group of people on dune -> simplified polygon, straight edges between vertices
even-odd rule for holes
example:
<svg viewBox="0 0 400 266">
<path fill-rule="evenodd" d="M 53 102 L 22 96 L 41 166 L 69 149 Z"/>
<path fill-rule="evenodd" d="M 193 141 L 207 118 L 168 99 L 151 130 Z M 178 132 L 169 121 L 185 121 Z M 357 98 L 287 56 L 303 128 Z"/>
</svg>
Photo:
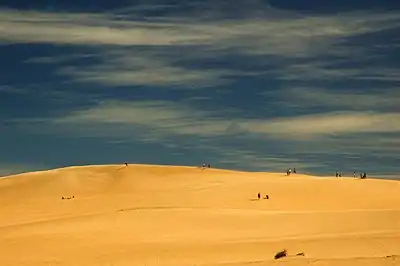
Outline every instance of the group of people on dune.
<svg viewBox="0 0 400 266">
<path fill-rule="evenodd" d="M 360 173 L 360 179 L 365 179 L 367 175 L 366 175 L 365 171 L 364 173 Z M 336 172 L 336 177 L 342 177 L 342 173 L 337 171 Z M 353 177 L 356 178 L 356 171 L 353 172 Z"/>
<path fill-rule="evenodd" d="M 292 174 L 293 173 L 297 173 L 296 168 L 293 168 L 293 172 L 291 168 L 289 168 L 288 170 L 287 168 L 286 175 L 288 176 Z M 360 174 L 360 179 L 366 179 L 367 176 L 365 172 L 361 173 Z M 336 177 L 342 177 L 342 173 L 337 171 L 336 172 Z M 355 170 L 353 173 L 353 177 L 356 178 L 356 173 Z"/>
<path fill-rule="evenodd" d="M 360 172 L 360 179 L 365 179 L 366 178 L 366 174 L 365 171 L 362 175 Z M 356 173 L 355 171 L 354 174 L 354 178 L 356 174 Z"/>
<path fill-rule="evenodd" d="M 211 164 L 209 163 L 207 164 L 203 163 L 202 165 L 202 169 L 209 168 L 211 168 Z"/>
<path fill-rule="evenodd" d="M 261 194 L 259 192 L 257 195 L 258 200 L 262 199 L 261 198 Z M 267 193 L 264 198 L 265 199 L 269 199 L 269 195 Z"/>
<path fill-rule="evenodd" d="M 288 170 L 287 168 L 286 175 L 290 176 L 289 175 L 292 173 L 292 169 L 290 167 Z M 293 168 L 293 173 L 297 173 L 296 168 Z"/>
</svg>

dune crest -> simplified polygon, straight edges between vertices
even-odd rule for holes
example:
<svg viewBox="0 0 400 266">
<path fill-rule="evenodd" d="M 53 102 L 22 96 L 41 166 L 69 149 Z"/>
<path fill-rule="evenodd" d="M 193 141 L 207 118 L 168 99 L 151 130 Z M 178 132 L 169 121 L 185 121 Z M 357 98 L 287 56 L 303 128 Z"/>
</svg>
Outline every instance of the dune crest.
<svg viewBox="0 0 400 266">
<path fill-rule="evenodd" d="M 201 265 L 306 265 L 400 265 L 400 184 L 396 181 L 385 180 L 341 178 L 320 178 L 298 174 L 286 176 L 282 173 L 253 173 L 195 167 L 122 164 L 110 165 L 76 166 L 16 175 L 0 179 L 0 233 L 1 265 Z M 274 255 L 281 249 L 287 249 L 288 255 L 275 261 Z"/>
</svg>

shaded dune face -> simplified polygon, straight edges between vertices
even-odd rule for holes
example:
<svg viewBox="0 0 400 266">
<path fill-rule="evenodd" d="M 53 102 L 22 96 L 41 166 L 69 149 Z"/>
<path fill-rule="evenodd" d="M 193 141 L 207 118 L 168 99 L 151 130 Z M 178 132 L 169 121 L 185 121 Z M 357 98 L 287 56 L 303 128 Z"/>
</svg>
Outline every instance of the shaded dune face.
<svg viewBox="0 0 400 266">
<path fill-rule="evenodd" d="M 379 265 L 400 265 L 400 182 L 387 180 L 319 178 L 297 174 L 286 176 L 280 173 L 250 173 L 192 167 L 141 165 L 104 165 L 98 166 L 70 167 L 40 172 L 21 174 L 0 180 L 0 233 L 1 265 L 246 265 Z M 284 248 L 288 250 L 288 256 L 274 261 L 274 254 Z M 261 199 L 257 199 L 257 193 L 261 193 Z M 305 256 L 294 256 L 302 252 Z"/>
</svg>

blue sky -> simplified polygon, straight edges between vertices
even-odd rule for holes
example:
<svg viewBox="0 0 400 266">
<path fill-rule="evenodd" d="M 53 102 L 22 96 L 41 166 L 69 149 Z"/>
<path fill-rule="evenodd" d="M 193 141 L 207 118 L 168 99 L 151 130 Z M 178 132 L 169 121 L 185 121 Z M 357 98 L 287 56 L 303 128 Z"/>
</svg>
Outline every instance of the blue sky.
<svg viewBox="0 0 400 266">
<path fill-rule="evenodd" d="M 122 163 L 126 161 L 134 163 L 194 165 L 209 162 L 217 167 L 255 171 L 283 171 L 289 167 L 296 167 L 300 172 L 328 175 L 338 170 L 347 173 L 365 171 L 373 175 L 392 177 L 399 171 L 400 147 L 400 3 L 396 1 L 300 1 L 290 0 L 186 1 L 182 0 L 124 1 L 65 1 L 64 5 L 53 0 L 31 1 L 2 1 L 0 8 L 0 57 L 2 62 L 0 76 L 0 175 L 73 165 Z"/>
</svg>

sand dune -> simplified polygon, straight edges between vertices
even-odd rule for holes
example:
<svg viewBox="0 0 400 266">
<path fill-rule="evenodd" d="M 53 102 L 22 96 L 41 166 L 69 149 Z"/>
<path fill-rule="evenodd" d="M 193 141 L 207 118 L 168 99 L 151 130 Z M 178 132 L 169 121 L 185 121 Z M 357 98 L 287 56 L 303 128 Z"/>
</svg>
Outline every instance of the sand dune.
<svg viewBox="0 0 400 266">
<path fill-rule="evenodd" d="M 400 265 L 400 182 L 387 180 L 336 178 L 321 178 L 297 174 L 288 177 L 280 173 L 250 173 L 192 167 L 141 165 L 106 165 L 102 166 L 67 167 L 59 169 L 15 175 L 0 180 L 0 265 L 212 265 L 230 265 L 234 266 L 251 265 L 350 265 Z M 289 256 L 280 260 L 274 260 L 274 253 L 284 248 L 288 250 Z M 269 195 L 270 199 L 257 199 L 257 192 Z M 305 256 L 293 256 L 302 251 Z M 75 196 L 70 199 L 60 199 Z"/>
</svg>

